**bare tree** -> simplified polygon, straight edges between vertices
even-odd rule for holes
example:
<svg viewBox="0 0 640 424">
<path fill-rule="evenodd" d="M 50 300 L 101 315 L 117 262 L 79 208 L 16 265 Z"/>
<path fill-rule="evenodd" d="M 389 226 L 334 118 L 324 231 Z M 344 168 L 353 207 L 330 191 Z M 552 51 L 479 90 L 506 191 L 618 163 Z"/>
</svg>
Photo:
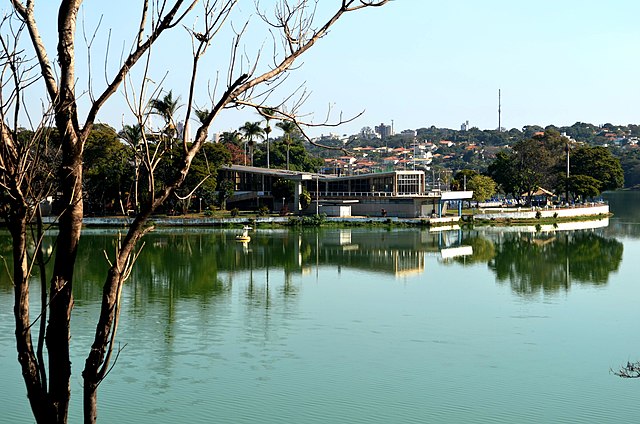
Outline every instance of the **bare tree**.
<svg viewBox="0 0 640 424">
<path fill-rule="evenodd" d="M 50 126 L 51 110 L 45 110 L 39 123 L 33 124 L 27 119 L 32 129 L 20 128 L 19 119 L 22 112 L 22 102 L 26 92 L 39 79 L 33 72 L 38 62 L 30 58 L 19 47 L 20 41 L 26 29 L 25 25 L 8 16 L 2 19 L 0 27 L 6 31 L 1 40 L 0 62 L 2 67 L 0 101 L 0 212 L 11 234 L 13 259 L 12 277 L 15 297 L 14 306 L 16 346 L 30 404 L 37 421 L 43 422 L 53 415 L 47 392 L 48 379 L 44 361 L 45 327 L 47 316 L 47 289 L 44 256 L 41 246 L 44 231 L 40 217 L 40 200 L 46 198 L 53 190 L 55 179 L 51 160 L 54 156 L 48 153 L 51 147 L 49 139 L 53 130 Z M 39 320 L 32 323 L 29 296 L 29 286 L 32 269 L 36 266 L 40 267 L 41 284 Z M 31 329 L 38 322 L 38 335 L 35 347 L 32 340 Z M 30 244 L 34 245 L 36 254 L 31 257 L 27 251 Z M 36 233 L 31 231 L 30 223 L 37 220 Z"/>
<path fill-rule="evenodd" d="M 333 9 L 320 21 L 318 2 L 309 0 L 279 0 L 269 2 L 272 12 L 265 11 L 256 3 L 259 18 L 273 36 L 273 49 L 266 66 L 259 50 L 252 59 L 246 52 L 243 36 L 250 24 L 232 25 L 233 11 L 240 0 L 143 0 L 135 39 L 129 52 L 123 55 L 115 71 L 110 72 L 105 64 L 105 86 L 98 92 L 94 92 L 92 75 L 86 92 L 78 92 L 76 31 L 82 0 L 60 0 L 56 35 L 57 61 L 52 61 L 36 20 L 36 0 L 10 0 L 14 14 L 5 19 L 2 29 L 4 74 L 2 79 L 0 174 L 3 200 L 8 199 L 2 211 L 13 238 L 16 336 L 18 355 L 32 411 L 37 423 L 65 423 L 67 419 L 70 394 L 70 321 L 74 303 L 72 289 L 76 256 L 83 218 L 83 150 L 87 139 L 104 105 L 120 90 L 126 92 L 136 125 L 147 129 L 151 98 L 158 99 L 162 89 L 147 98 L 152 47 L 168 32 L 186 29 L 192 46 L 193 57 L 185 94 L 184 123 L 188 125 L 195 107 L 196 87 L 204 87 L 199 78 L 202 59 L 214 41 L 229 31 L 234 34 L 224 82 L 216 79 L 217 90 L 209 91 L 206 114 L 200 114 L 198 127 L 191 142 L 184 130 L 181 142 L 181 155 L 174 174 L 160 185 L 155 184 L 154 173 L 163 155 L 156 142 L 145 137 L 146 131 L 141 131 L 143 146 L 138 153 L 147 172 L 148 192 L 126 234 L 119 242 L 116 250 L 107 256 L 110 266 L 103 288 L 101 311 L 96 327 L 95 336 L 82 373 L 85 422 L 91 423 L 97 420 L 97 389 L 108 373 L 119 352 L 114 350 L 122 290 L 137 256 L 140 238 L 151 229 L 147 224 L 150 215 L 176 193 L 188 174 L 192 161 L 206 140 L 209 129 L 222 110 L 249 106 L 262 110 L 268 97 L 294 65 L 346 13 L 387 4 L 390 0 L 337 0 Z M 59 136 L 61 157 L 55 178 L 63 210 L 59 213 L 54 262 L 43 309 L 33 323 L 29 310 L 29 284 L 31 269 L 39 260 L 29 261 L 26 235 L 44 192 L 36 192 L 30 176 L 38 163 L 38 156 L 24 153 L 38 150 L 38 129 L 29 143 L 19 144 L 18 122 L 24 115 L 25 89 L 35 87 L 36 69 L 38 87 L 43 84 L 50 107 L 41 113 L 43 118 L 52 117 Z M 40 329 L 37 347 L 32 346 L 31 331 L 38 320 Z M 28 50 L 18 42 L 23 31 L 29 36 Z M 138 67 L 143 77 L 137 85 L 131 71 Z M 183 24 L 193 12 L 195 23 L 190 27 Z M 80 101 L 88 102 L 87 112 L 81 113 Z M 87 50 L 91 54 L 92 37 L 86 38 Z M 44 359 L 42 343 L 46 343 L 47 360 Z"/>
<path fill-rule="evenodd" d="M 640 378 L 640 362 L 627 362 L 627 364 L 621 367 L 617 370 L 611 370 L 612 373 L 617 376 L 623 378 Z"/>
</svg>

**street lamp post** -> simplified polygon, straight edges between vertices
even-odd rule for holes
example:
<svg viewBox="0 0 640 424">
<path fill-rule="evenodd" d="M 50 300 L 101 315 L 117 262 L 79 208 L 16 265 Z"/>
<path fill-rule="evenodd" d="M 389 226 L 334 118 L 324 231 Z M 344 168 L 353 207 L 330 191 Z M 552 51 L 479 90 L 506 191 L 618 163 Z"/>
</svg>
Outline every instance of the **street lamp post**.
<svg viewBox="0 0 640 424">
<path fill-rule="evenodd" d="M 568 140 L 565 147 L 566 153 L 566 175 L 565 190 L 565 194 L 567 205 L 569 202 L 569 189 L 570 167 L 570 146 Z"/>
</svg>

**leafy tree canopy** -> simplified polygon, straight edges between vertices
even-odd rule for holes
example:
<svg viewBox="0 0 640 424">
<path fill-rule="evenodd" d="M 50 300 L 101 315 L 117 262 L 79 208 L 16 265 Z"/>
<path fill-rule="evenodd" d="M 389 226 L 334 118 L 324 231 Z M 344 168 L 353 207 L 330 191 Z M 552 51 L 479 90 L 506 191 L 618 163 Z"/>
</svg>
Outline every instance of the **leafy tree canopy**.
<svg viewBox="0 0 640 424">
<path fill-rule="evenodd" d="M 484 201 L 488 199 L 493 196 L 496 192 L 496 183 L 491 177 L 482 175 L 475 175 L 468 181 L 467 186 L 468 190 L 473 190 L 473 199 L 480 202 Z"/>
<path fill-rule="evenodd" d="M 614 190 L 623 187 L 624 181 L 624 173 L 619 160 L 613 156 L 609 150 L 600 146 L 594 147 L 584 147 L 571 152 L 570 165 L 570 175 L 579 175 L 590 176 L 601 182 L 601 191 Z"/>
</svg>

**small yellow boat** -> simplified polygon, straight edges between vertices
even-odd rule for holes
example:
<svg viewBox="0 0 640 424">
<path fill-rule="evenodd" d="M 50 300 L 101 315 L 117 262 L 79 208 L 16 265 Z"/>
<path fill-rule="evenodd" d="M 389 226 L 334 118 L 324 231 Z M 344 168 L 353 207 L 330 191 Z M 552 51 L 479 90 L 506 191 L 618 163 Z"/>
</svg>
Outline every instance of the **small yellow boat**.
<svg viewBox="0 0 640 424">
<path fill-rule="evenodd" d="M 248 233 L 252 228 L 248 226 L 244 226 L 243 228 L 243 232 L 242 233 L 235 236 L 235 240 L 238 242 L 248 242 L 252 239 L 251 238 L 248 234 Z"/>
</svg>

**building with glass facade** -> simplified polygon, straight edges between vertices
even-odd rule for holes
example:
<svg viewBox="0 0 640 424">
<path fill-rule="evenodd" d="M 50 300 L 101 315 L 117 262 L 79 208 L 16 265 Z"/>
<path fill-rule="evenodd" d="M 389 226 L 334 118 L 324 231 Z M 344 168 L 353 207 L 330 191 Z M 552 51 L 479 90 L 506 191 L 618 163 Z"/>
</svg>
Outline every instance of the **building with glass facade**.
<svg viewBox="0 0 640 424">
<path fill-rule="evenodd" d="M 293 212 L 330 214 L 331 206 L 348 205 L 352 216 L 392 216 L 409 218 L 441 216 L 448 202 L 471 198 L 472 192 L 455 192 L 427 191 L 424 170 L 407 170 L 345 176 L 340 176 L 233 165 L 219 169 L 219 182 L 226 180 L 231 181 L 234 188 L 234 196 L 226 201 L 228 206 L 250 209 L 264 204 L 275 211 L 285 206 Z M 272 193 L 272 185 L 279 179 L 294 181 L 295 192 L 292 199 L 283 199 L 275 198 Z M 311 196 L 311 203 L 304 210 L 300 206 L 300 197 L 304 190 Z"/>
</svg>

